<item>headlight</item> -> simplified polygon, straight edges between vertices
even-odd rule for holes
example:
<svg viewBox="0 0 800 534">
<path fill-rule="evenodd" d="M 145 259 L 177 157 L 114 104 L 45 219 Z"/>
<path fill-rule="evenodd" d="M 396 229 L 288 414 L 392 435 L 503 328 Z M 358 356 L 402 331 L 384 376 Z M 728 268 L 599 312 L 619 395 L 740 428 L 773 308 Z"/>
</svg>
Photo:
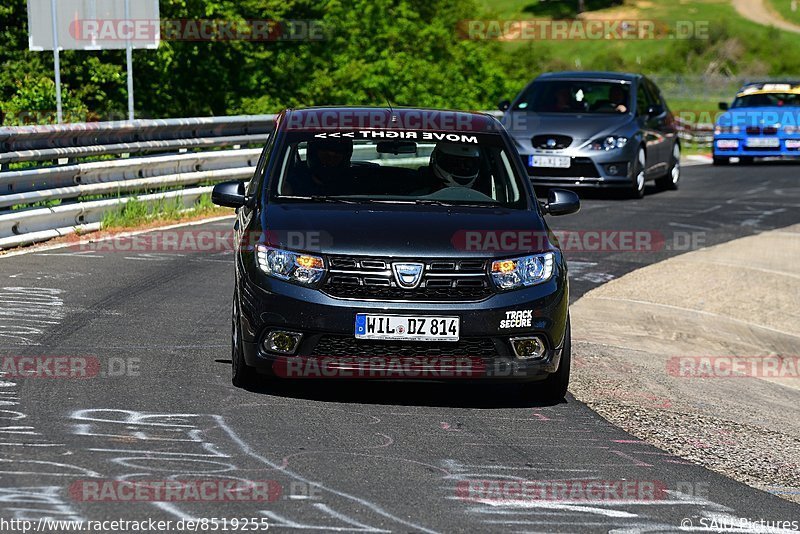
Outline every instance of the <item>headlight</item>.
<svg viewBox="0 0 800 534">
<path fill-rule="evenodd" d="M 593 150 L 599 150 L 608 151 L 622 148 L 627 145 L 628 138 L 619 136 L 611 136 L 599 139 L 593 141 L 589 147 Z"/>
<path fill-rule="evenodd" d="M 799 126 L 785 126 L 784 128 L 784 132 L 789 135 L 793 135 L 799 132 L 800 128 L 797 127 Z"/>
<path fill-rule="evenodd" d="M 324 262 L 321 257 L 293 252 L 269 247 L 259 244 L 256 247 L 256 257 L 258 266 L 263 272 L 272 277 L 305 285 L 314 285 L 321 280 L 325 272 Z"/>
<path fill-rule="evenodd" d="M 741 132 L 741 128 L 738 126 L 719 126 L 719 125 L 715 127 L 714 133 L 718 135 L 721 134 L 738 134 Z"/>
<path fill-rule="evenodd" d="M 554 270 L 554 252 L 547 253 L 511 259 L 494 261 L 491 268 L 492 279 L 496 286 L 504 290 L 535 285 L 545 282 L 551 278 Z"/>
</svg>

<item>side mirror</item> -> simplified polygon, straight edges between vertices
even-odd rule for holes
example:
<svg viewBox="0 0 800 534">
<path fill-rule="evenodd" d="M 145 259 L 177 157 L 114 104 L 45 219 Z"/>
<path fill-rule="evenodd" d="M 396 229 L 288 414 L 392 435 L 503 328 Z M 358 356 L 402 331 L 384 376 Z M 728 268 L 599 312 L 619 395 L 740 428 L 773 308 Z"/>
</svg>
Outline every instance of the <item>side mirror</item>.
<svg viewBox="0 0 800 534">
<path fill-rule="evenodd" d="M 657 117 L 665 113 L 665 109 L 663 106 L 659 105 L 654 105 L 656 106 L 651 106 L 648 110 L 648 116 L 653 117 Z"/>
<path fill-rule="evenodd" d="M 212 191 L 211 199 L 214 204 L 225 207 L 238 208 L 246 205 L 247 201 L 245 194 L 245 183 L 242 181 L 227 181 L 215 185 Z"/>
<path fill-rule="evenodd" d="M 719 104 L 718 105 L 720 110 L 724 111 L 728 111 L 729 109 L 729 104 L 726 102 L 719 102 Z"/>
<path fill-rule="evenodd" d="M 547 203 L 542 206 L 545 213 L 555 216 L 566 215 L 576 213 L 580 210 L 580 200 L 577 194 L 571 191 L 556 189 L 549 190 Z"/>
<path fill-rule="evenodd" d="M 502 101 L 498 103 L 498 108 L 499 110 L 504 112 L 511 108 L 511 102 L 508 100 L 502 100 Z"/>
</svg>

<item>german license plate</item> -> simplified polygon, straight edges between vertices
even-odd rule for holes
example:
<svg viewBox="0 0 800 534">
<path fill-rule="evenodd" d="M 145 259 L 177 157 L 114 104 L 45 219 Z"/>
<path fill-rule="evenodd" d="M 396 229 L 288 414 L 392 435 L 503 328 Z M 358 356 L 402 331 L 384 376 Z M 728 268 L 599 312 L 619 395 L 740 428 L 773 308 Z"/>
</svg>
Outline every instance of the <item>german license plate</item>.
<svg viewBox="0 0 800 534">
<path fill-rule="evenodd" d="M 532 167 L 557 168 L 569 168 L 571 165 L 571 158 L 563 156 L 547 156 L 531 155 L 529 158 L 529 165 Z"/>
<path fill-rule="evenodd" d="M 747 138 L 747 147 L 764 148 L 774 148 L 780 146 L 780 140 L 777 138 Z"/>
<path fill-rule="evenodd" d="M 423 341 L 458 341 L 460 332 L 460 321 L 458 317 L 446 316 L 410 316 L 367 314 L 356 314 L 355 327 L 355 337 L 361 339 L 396 340 Z"/>
</svg>

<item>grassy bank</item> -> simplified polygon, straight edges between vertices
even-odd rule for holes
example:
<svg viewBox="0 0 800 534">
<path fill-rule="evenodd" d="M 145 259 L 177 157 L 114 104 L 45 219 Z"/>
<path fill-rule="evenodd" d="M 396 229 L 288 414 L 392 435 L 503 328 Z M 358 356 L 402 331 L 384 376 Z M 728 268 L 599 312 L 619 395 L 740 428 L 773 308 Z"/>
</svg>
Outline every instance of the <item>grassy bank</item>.
<svg viewBox="0 0 800 534">
<path fill-rule="evenodd" d="M 556 70 L 619 70 L 644 73 L 653 77 L 683 77 L 682 82 L 663 89 L 673 108 L 698 112 L 715 112 L 719 100 L 732 100 L 736 87 L 721 87 L 707 80 L 733 78 L 737 80 L 782 77 L 792 72 L 800 73 L 800 35 L 759 25 L 740 17 L 728 0 L 695 0 L 691 2 L 676 2 L 667 0 L 641 1 L 628 0 L 621 5 L 584 13 L 584 19 L 618 21 L 624 20 L 651 21 L 655 26 L 654 38 L 638 39 L 576 39 L 521 41 L 515 40 L 493 44 L 505 51 L 509 75 L 520 88 L 538 73 Z M 506 19 L 548 18 L 546 9 L 554 9 L 556 5 L 571 6 L 577 2 L 537 2 L 533 0 L 480 0 L 488 15 Z M 785 3 L 781 13 L 790 13 L 788 7 L 790 0 L 771 0 L 778 8 Z"/>
<path fill-rule="evenodd" d="M 180 198 L 166 199 L 154 203 L 148 204 L 135 198 L 120 206 L 117 210 L 106 212 L 101 223 L 102 230 L 125 229 L 175 223 L 199 218 L 229 215 L 233 213 L 231 209 L 219 207 L 212 203 L 209 195 L 202 195 L 192 207 L 187 210 Z"/>
<path fill-rule="evenodd" d="M 772 11 L 785 20 L 795 24 L 800 25 L 800 1 L 793 3 L 793 0 L 766 0 L 767 5 Z M 794 5 L 796 9 L 792 11 L 792 5 Z"/>
</svg>

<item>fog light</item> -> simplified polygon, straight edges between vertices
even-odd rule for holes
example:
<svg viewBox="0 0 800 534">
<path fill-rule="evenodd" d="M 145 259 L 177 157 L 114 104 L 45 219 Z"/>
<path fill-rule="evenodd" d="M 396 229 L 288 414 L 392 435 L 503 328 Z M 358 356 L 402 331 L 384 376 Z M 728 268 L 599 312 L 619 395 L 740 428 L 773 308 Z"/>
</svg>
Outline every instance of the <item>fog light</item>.
<svg viewBox="0 0 800 534">
<path fill-rule="evenodd" d="M 535 359 L 542 358 L 545 354 L 546 348 L 543 340 L 539 337 L 524 337 L 522 338 L 511 338 L 510 340 L 514 354 L 520 359 Z"/>
<path fill-rule="evenodd" d="M 621 176 L 627 174 L 627 164 L 610 164 L 606 165 L 606 171 L 608 175 L 613 176 Z"/>
<path fill-rule="evenodd" d="M 293 354 L 296 350 L 302 337 L 302 334 L 283 331 L 270 331 L 265 337 L 262 344 L 263 350 L 285 354 Z"/>
</svg>

